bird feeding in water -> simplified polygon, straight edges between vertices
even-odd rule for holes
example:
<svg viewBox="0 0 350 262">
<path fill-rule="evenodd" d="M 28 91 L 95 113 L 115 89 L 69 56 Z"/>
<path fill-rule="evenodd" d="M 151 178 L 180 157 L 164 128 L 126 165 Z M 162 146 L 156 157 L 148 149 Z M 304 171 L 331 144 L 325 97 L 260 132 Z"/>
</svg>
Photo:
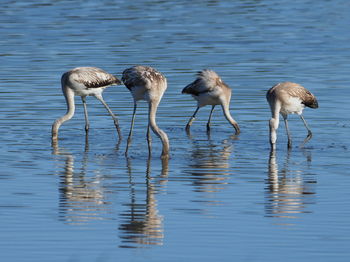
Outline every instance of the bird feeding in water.
<svg viewBox="0 0 350 262">
<path fill-rule="evenodd" d="M 194 99 L 197 100 L 197 107 L 193 115 L 189 120 L 186 126 L 186 131 L 189 132 L 190 128 L 194 120 L 197 113 L 201 107 L 208 105 L 212 106 L 207 124 L 207 131 L 211 130 L 210 129 L 212 114 L 216 105 L 221 105 L 225 117 L 229 122 L 235 129 L 235 134 L 237 135 L 241 132 L 238 124 L 232 117 L 229 110 L 229 106 L 232 92 L 228 85 L 223 82 L 216 72 L 206 69 L 197 73 L 197 79 L 182 90 L 182 94 L 191 94 Z"/>
<path fill-rule="evenodd" d="M 284 120 L 285 125 L 288 138 L 288 148 L 291 148 L 292 142 L 287 120 L 288 114 L 298 114 L 302 120 L 308 132 L 307 136 L 302 144 L 303 145 L 309 141 L 312 137 L 312 133 L 305 120 L 302 114 L 303 109 L 306 107 L 314 108 L 318 108 L 318 102 L 315 96 L 305 88 L 298 84 L 290 82 L 283 82 L 275 85 L 267 91 L 266 97 L 268 102 L 270 106 L 272 116 L 269 122 L 270 134 L 270 140 L 271 148 L 275 149 L 276 142 L 277 138 L 277 131 L 279 124 L 279 114 L 281 114 Z"/>
<path fill-rule="evenodd" d="M 134 66 L 125 70 L 122 75 L 122 80 L 125 86 L 128 88 L 132 95 L 134 100 L 134 107 L 130 130 L 125 153 L 127 155 L 131 142 L 134 123 L 137 106 L 137 102 L 140 100 L 147 100 L 149 107 L 148 121 L 147 136 L 149 154 L 151 155 L 151 138 L 150 129 L 161 139 L 163 148 L 162 149 L 161 158 L 167 158 L 169 155 L 169 141 L 166 133 L 157 126 L 156 121 L 156 114 L 158 106 L 164 93 L 167 88 L 167 81 L 164 75 L 163 75 L 155 69 L 151 67 L 138 65 L 139 66 Z"/>
<path fill-rule="evenodd" d="M 67 108 L 66 114 L 55 121 L 52 126 L 52 137 L 53 141 L 57 141 L 59 127 L 65 122 L 69 120 L 73 117 L 75 110 L 75 102 L 74 98 L 76 95 L 81 97 L 84 106 L 85 122 L 85 130 L 88 134 L 89 124 L 86 102 L 86 96 L 93 96 L 101 102 L 112 117 L 120 140 L 121 138 L 121 134 L 117 118 L 116 117 L 104 100 L 102 96 L 103 91 L 109 86 L 114 85 L 120 85 L 121 81 L 114 76 L 97 67 L 78 67 L 64 73 L 61 78 L 62 91 L 66 100 Z"/>
</svg>

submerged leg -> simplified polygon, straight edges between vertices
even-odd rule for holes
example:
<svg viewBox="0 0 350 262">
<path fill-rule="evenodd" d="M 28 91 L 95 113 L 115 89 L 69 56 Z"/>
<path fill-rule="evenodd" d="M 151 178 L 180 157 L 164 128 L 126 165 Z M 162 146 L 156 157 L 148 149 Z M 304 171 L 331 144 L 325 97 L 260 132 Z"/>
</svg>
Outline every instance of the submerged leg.
<svg viewBox="0 0 350 262">
<path fill-rule="evenodd" d="M 287 119 L 287 115 L 282 115 L 284 120 L 286 131 L 288 139 L 288 148 L 291 148 L 292 146 L 292 142 L 290 133 Z"/>
<path fill-rule="evenodd" d="M 207 124 L 207 130 L 209 133 L 210 129 L 212 115 L 215 107 L 215 105 L 212 105 L 212 108 L 210 112 L 209 118 Z"/>
<path fill-rule="evenodd" d="M 308 131 L 308 133 L 307 137 L 306 137 L 301 145 L 302 146 L 304 146 L 312 137 L 312 133 L 306 121 L 302 115 L 300 115 L 300 117 L 302 120 L 304 124 L 304 125 Z"/>
<path fill-rule="evenodd" d="M 150 126 L 148 123 L 147 134 L 147 139 L 148 145 L 149 157 L 151 156 L 152 142 L 152 140 L 150 130 Z"/>
<path fill-rule="evenodd" d="M 90 127 L 89 123 L 88 114 L 86 102 L 86 97 L 84 96 L 81 97 L 83 104 L 84 109 L 85 123 L 85 130 L 87 134 L 89 130 L 89 125 Z"/>
<path fill-rule="evenodd" d="M 133 130 L 135 117 L 136 113 L 137 105 L 135 101 L 134 106 L 133 114 L 132 118 L 130 130 L 127 141 L 126 152 L 125 150 L 125 155 L 127 155 L 128 150 L 131 143 L 132 138 L 132 134 Z"/>
<path fill-rule="evenodd" d="M 106 103 L 101 95 L 96 95 L 95 97 L 102 103 L 109 113 L 114 121 L 114 123 L 118 133 L 119 139 L 121 139 L 121 133 L 118 121 L 116 117 L 109 107 Z"/>
<path fill-rule="evenodd" d="M 85 138 L 85 146 L 84 151 L 86 154 L 89 150 L 89 138 L 88 133 L 86 133 Z"/>
<path fill-rule="evenodd" d="M 188 132 L 190 129 L 190 125 L 191 127 L 192 123 L 195 119 L 195 117 L 198 111 L 199 111 L 199 107 L 197 107 L 194 113 L 190 119 L 189 120 L 186 126 L 186 131 Z"/>
</svg>

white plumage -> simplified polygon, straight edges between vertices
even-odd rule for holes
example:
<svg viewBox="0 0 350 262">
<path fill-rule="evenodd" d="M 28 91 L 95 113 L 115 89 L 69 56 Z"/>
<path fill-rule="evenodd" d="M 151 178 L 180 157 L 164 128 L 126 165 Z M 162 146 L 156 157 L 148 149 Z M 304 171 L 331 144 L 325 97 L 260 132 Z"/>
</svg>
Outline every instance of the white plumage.
<svg viewBox="0 0 350 262">
<path fill-rule="evenodd" d="M 99 68 L 93 67 L 78 67 L 66 72 L 62 76 L 61 81 L 62 91 L 65 97 L 67 105 L 67 113 L 63 116 L 57 119 L 52 126 L 52 137 L 53 141 L 56 141 L 58 137 L 58 130 L 61 125 L 73 117 L 75 110 L 75 103 L 74 99 L 75 95 L 81 96 L 84 108 L 85 120 L 86 122 L 85 127 L 86 133 L 89 131 L 89 123 L 86 102 L 86 96 L 93 96 L 103 104 L 113 119 L 120 139 L 121 138 L 121 134 L 117 118 L 116 117 L 103 99 L 102 94 L 105 88 L 112 85 L 117 85 L 121 84 L 121 81 L 111 74 L 110 74 Z"/>
<path fill-rule="evenodd" d="M 308 134 L 303 143 L 304 144 L 309 141 L 312 137 L 312 133 L 305 120 L 302 114 L 304 108 L 307 107 L 314 108 L 318 108 L 318 102 L 315 96 L 305 88 L 298 84 L 290 82 L 283 82 L 275 85 L 267 91 L 266 97 L 268 102 L 270 106 L 272 116 L 269 122 L 270 132 L 270 143 L 272 148 L 274 149 L 276 144 L 277 136 L 277 131 L 279 124 L 279 114 L 281 114 L 284 120 L 288 138 L 288 148 L 291 148 L 292 144 L 291 136 L 289 131 L 287 118 L 289 114 L 298 114 L 302 120 L 305 126 L 308 131 Z"/>
<path fill-rule="evenodd" d="M 208 121 L 207 126 L 207 130 L 210 130 L 211 119 L 213 111 L 216 105 L 221 105 L 223 110 L 224 115 L 229 122 L 235 129 L 237 135 L 241 132 L 238 124 L 232 117 L 229 110 L 229 106 L 231 98 L 231 90 L 221 79 L 217 73 L 211 70 L 206 69 L 201 71 L 197 73 L 197 79 L 193 82 L 185 87 L 182 91 L 183 94 L 191 94 L 193 98 L 197 101 L 197 107 L 193 115 L 188 122 L 185 129 L 189 132 L 191 126 L 199 109 L 200 108 L 207 105 L 211 105 L 212 107 Z"/>
<path fill-rule="evenodd" d="M 165 76 L 152 67 L 138 65 L 127 69 L 123 71 L 122 81 L 132 94 L 134 101 L 134 109 L 125 154 L 127 155 L 128 149 L 131 143 L 133 129 L 137 106 L 137 101 L 142 100 L 146 100 L 149 105 L 149 111 L 147 135 L 149 154 L 151 154 L 151 138 L 150 129 L 161 139 L 163 147 L 161 157 L 166 159 L 169 155 L 169 141 L 166 133 L 157 126 L 156 121 L 156 114 L 158 106 L 164 93 L 167 88 L 167 82 Z"/>
</svg>

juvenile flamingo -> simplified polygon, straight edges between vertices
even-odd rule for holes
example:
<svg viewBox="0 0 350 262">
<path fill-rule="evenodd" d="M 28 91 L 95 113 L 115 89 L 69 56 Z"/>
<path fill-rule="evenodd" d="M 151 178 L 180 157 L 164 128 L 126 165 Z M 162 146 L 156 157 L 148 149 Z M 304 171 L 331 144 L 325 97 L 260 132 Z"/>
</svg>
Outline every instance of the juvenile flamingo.
<svg viewBox="0 0 350 262">
<path fill-rule="evenodd" d="M 298 114 L 302 120 L 308 132 L 308 134 L 304 141 L 302 145 L 308 142 L 312 137 L 312 133 L 305 120 L 302 114 L 303 109 L 306 107 L 314 108 L 318 108 L 318 102 L 315 96 L 305 88 L 298 84 L 290 82 L 283 82 L 275 85 L 269 90 L 267 92 L 266 97 L 268 102 L 270 106 L 272 117 L 269 122 L 270 134 L 270 140 L 271 148 L 275 149 L 276 142 L 277 138 L 277 131 L 279 124 L 279 114 L 281 114 L 284 120 L 287 134 L 288 138 L 288 148 L 292 148 L 292 142 L 287 120 L 288 114 Z"/>
<path fill-rule="evenodd" d="M 122 81 L 132 94 L 134 101 L 134 107 L 130 130 L 129 136 L 128 137 L 125 155 L 127 155 L 130 144 L 131 144 L 132 134 L 134 123 L 137 106 L 137 101 L 142 100 L 146 100 L 149 105 L 149 111 L 148 122 L 147 137 L 149 154 L 151 155 L 151 138 L 150 129 L 161 139 L 163 148 L 162 149 L 161 158 L 167 158 L 169 155 L 169 141 L 166 133 L 157 126 L 156 121 L 156 114 L 158 106 L 164 93 L 167 88 L 167 81 L 164 75 L 163 75 L 155 69 L 147 66 L 138 65 L 124 70 L 122 77 Z"/>
<path fill-rule="evenodd" d="M 197 107 L 193 115 L 189 120 L 186 126 L 186 131 L 189 132 L 190 128 L 194 120 L 197 113 L 201 107 L 208 105 L 212 105 L 212 107 L 207 124 L 207 131 L 211 130 L 210 129 L 212 114 L 216 105 L 221 105 L 225 117 L 229 122 L 235 129 L 235 134 L 237 135 L 241 132 L 238 124 L 232 117 L 229 110 L 229 106 L 231 98 L 231 90 L 221 79 L 216 72 L 206 69 L 197 73 L 197 79 L 182 90 L 182 94 L 191 94 L 194 99 L 197 100 Z"/>
<path fill-rule="evenodd" d="M 63 74 L 61 80 L 62 89 L 67 105 L 67 110 L 66 114 L 55 121 L 52 126 L 52 140 L 57 142 L 58 136 L 58 130 L 61 125 L 73 117 L 75 110 L 75 101 L 74 99 L 75 95 L 80 96 L 83 102 L 85 118 L 85 130 L 88 134 L 89 124 L 86 102 L 86 96 L 93 96 L 101 102 L 112 117 L 120 140 L 121 138 L 121 134 L 117 118 L 116 117 L 103 99 L 102 94 L 105 88 L 112 85 L 117 85 L 121 84 L 121 81 L 111 74 L 108 73 L 101 69 L 94 67 L 77 67 Z"/>
</svg>

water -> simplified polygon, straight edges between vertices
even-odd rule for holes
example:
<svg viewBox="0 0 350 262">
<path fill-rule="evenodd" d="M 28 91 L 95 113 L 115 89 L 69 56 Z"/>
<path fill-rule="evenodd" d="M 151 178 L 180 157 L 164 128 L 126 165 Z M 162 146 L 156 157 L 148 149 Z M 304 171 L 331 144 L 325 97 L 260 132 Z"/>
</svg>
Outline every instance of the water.
<svg viewBox="0 0 350 262">
<path fill-rule="evenodd" d="M 348 31 L 350 3 L 344 0 L 317 1 L 66 1 L 2 1 L 0 11 L 0 88 L 1 96 L 0 127 L 0 198 L 0 248 L 3 261 L 233 261 L 318 261 L 347 261 L 350 254 L 349 196 L 350 174 L 348 169 L 349 149 L 349 85 L 350 36 Z M 148 158 L 146 140 L 147 106 L 144 102 L 139 106 L 130 158 L 123 157 L 133 107 L 131 97 L 124 86 L 107 88 L 104 98 L 119 118 L 124 138 L 119 145 L 112 121 L 98 101 L 88 97 L 91 130 L 88 141 L 85 141 L 83 110 L 78 98 L 76 116 L 60 128 L 58 147 L 51 148 L 50 131 L 52 122 L 65 112 L 65 104 L 60 88 L 60 77 L 63 72 L 77 66 L 97 66 L 119 76 L 124 69 L 133 64 L 152 65 L 168 77 L 168 88 L 158 111 L 158 125 L 168 133 L 171 145 L 171 160 L 160 161 L 161 142 L 154 136 L 152 157 Z M 294 144 L 293 149 L 288 153 L 283 123 L 279 130 L 278 150 L 275 155 L 270 155 L 267 124 L 270 114 L 265 97 L 265 91 L 275 83 L 288 80 L 302 84 L 317 96 L 320 106 L 317 110 L 305 109 L 305 117 L 314 133 L 312 140 L 302 149 L 298 147 L 306 135 L 302 122 L 295 116 L 289 117 Z M 211 136 L 204 131 L 210 107 L 201 109 L 188 137 L 183 128 L 195 109 L 195 103 L 191 97 L 180 94 L 182 88 L 193 80 L 195 72 L 204 68 L 210 68 L 218 72 L 233 89 L 231 112 L 243 131 L 237 138 L 219 109 L 214 112 Z"/>
</svg>

